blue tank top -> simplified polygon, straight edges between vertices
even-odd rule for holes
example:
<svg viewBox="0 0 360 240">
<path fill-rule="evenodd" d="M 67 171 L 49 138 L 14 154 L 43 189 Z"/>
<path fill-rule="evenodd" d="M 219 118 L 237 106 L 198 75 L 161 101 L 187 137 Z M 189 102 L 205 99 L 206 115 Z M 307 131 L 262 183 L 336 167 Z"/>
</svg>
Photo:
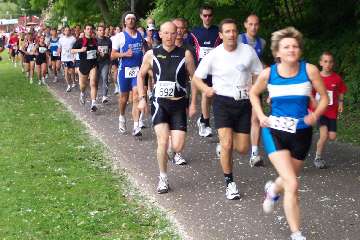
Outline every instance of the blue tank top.
<svg viewBox="0 0 360 240">
<path fill-rule="evenodd" d="M 53 40 L 51 37 L 50 39 L 49 50 L 51 51 L 51 55 L 53 51 L 57 51 L 59 43 L 59 38 L 56 38 L 56 40 Z"/>
<path fill-rule="evenodd" d="M 277 64 L 271 65 L 270 78 L 269 76 L 268 87 L 269 96 L 271 99 L 271 115 L 278 117 L 289 117 L 294 118 L 299 120 L 297 125 L 297 129 L 301 129 L 311 127 L 304 122 L 304 118 L 308 113 L 309 98 L 312 89 L 312 85 L 306 71 L 306 65 L 305 61 L 301 61 L 298 73 L 295 77 L 287 78 L 281 77 L 278 73 L 277 68 Z"/>
<path fill-rule="evenodd" d="M 258 57 L 260 57 L 262 54 L 263 49 L 262 48 L 261 39 L 258 37 L 257 36 L 255 40 L 255 44 L 254 48 Z M 246 44 L 250 44 L 248 42 L 248 40 L 245 33 L 243 33 L 239 36 L 241 36 L 242 43 Z"/>
<path fill-rule="evenodd" d="M 126 31 L 124 31 L 125 41 L 125 45 L 121 48 L 121 52 L 125 52 L 129 49 L 131 49 L 134 55 L 130 58 L 126 57 L 124 58 L 120 58 L 119 65 L 119 67 L 123 69 L 126 67 L 133 67 L 137 66 L 140 67 L 142 62 L 143 54 L 143 39 L 140 33 L 137 30 L 137 36 L 136 38 L 132 38 Z"/>
</svg>

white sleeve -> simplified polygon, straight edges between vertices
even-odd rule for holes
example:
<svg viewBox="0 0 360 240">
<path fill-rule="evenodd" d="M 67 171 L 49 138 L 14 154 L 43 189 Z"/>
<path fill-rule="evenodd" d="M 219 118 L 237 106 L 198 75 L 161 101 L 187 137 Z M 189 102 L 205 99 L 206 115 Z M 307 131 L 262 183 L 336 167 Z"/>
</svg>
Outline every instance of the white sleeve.
<svg viewBox="0 0 360 240">
<path fill-rule="evenodd" d="M 62 40 L 64 39 L 60 38 L 58 42 L 58 47 L 61 48 L 62 48 Z"/>
<path fill-rule="evenodd" d="M 252 47 L 251 49 L 251 63 L 250 70 L 251 74 L 255 75 L 259 75 L 262 71 L 263 69 L 263 65 L 260 60 L 255 51 Z"/>
<path fill-rule="evenodd" d="M 117 51 L 121 52 L 122 47 L 125 45 L 125 36 L 123 32 L 118 33 L 120 34 L 115 35 L 112 39 L 112 49 L 116 50 Z"/>
<path fill-rule="evenodd" d="M 197 77 L 202 79 L 206 79 L 209 74 L 211 74 L 211 67 L 212 59 L 214 54 L 210 54 L 216 50 L 213 50 L 203 58 L 200 62 L 200 63 L 197 68 L 194 74 Z"/>
</svg>

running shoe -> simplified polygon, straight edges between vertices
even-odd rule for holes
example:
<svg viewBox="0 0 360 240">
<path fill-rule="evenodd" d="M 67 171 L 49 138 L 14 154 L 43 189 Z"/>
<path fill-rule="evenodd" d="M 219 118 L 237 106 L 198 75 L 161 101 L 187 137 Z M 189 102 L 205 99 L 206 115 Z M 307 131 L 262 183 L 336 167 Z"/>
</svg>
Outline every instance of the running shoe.
<svg viewBox="0 0 360 240">
<path fill-rule="evenodd" d="M 102 103 L 108 103 L 109 102 L 109 98 L 107 96 L 103 96 L 102 99 Z"/>
<path fill-rule="evenodd" d="M 263 210 L 265 213 L 269 213 L 273 212 L 275 203 L 279 200 L 280 196 L 281 195 L 278 195 L 272 196 L 269 191 L 273 183 L 272 181 L 268 181 L 265 185 L 264 189 L 265 191 L 265 198 L 263 204 Z"/>
<path fill-rule="evenodd" d="M 205 132 L 205 124 L 200 121 L 200 118 L 198 118 L 197 123 L 198 128 L 198 132 L 199 136 L 204 137 L 206 133 Z"/>
<path fill-rule="evenodd" d="M 56 83 L 58 79 L 57 76 L 54 76 L 53 82 Z"/>
<path fill-rule="evenodd" d="M 135 137 L 142 136 L 141 130 L 143 130 L 138 126 L 134 128 L 133 131 L 132 135 Z"/>
<path fill-rule="evenodd" d="M 97 111 L 97 107 L 95 102 L 92 102 L 91 105 L 90 111 L 92 112 L 96 112 Z"/>
<path fill-rule="evenodd" d="M 120 117 L 119 115 L 119 125 L 118 123 L 119 132 L 122 134 L 126 133 L 126 119 L 124 117 Z"/>
<path fill-rule="evenodd" d="M 230 182 L 232 183 L 229 183 L 226 189 L 226 198 L 230 200 L 235 200 L 240 199 L 240 195 L 236 185 L 235 182 Z"/>
<path fill-rule="evenodd" d="M 291 240 L 306 240 L 306 237 L 301 234 L 303 233 L 299 232 L 294 232 L 296 233 L 292 233 L 291 236 Z"/>
<path fill-rule="evenodd" d="M 31 83 L 29 84 L 33 84 L 33 79 L 31 77 L 29 82 Z"/>
<path fill-rule="evenodd" d="M 182 153 L 176 153 L 173 159 L 173 163 L 175 163 L 177 165 L 186 165 L 187 163 L 186 161 L 181 154 Z"/>
<path fill-rule="evenodd" d="M 221 147 L 220 143 L 217 143 L 216 150 L 216 154 L 218 158 L 220 158 L 221 152 Z"/>
<path fill-rule="evenodd" d="M 114 95 L 118 95 L 120 93 L 119 88 L 117 85 L 116 83 L 114 91 Z"/>
<path fill-rule="evenodd" d="M 76 84 L 74 82 L 71 86 L 71 88 L 75 88 L 76 86 Z"/>
<path fill-rule="evenodd" d="M 315 157 L 314 161 L 313 162 L 315 167 L 319 169 L 323 169 L 326 168 L 326 162 L 320 157 Z"/>
<path fill-rule="evenodd" d="M 254 166 L 258 167 L 259 166 L 263 166 L 264 164 L 263 160 L 261 159 L 260 155 L 254 155 L 252 154 L 250 158 L 249 163 L 250 167 L 254 167 Z"/>
<path fill-rule="evenodd" d="M 80 96 L 79 100 L 80 104 L 84 105 L 86 101 L 86 94 L 82 92 L 80 92 Z"/>
<path fill-rule="evenodd" d="M 205 126 L 203 134 L 203 137 L 212 137 L 212 131 L 211 127 L 207 126 L 208 127 Z"/>
<path fill-rule="evenodd" d="M 38 85 L 42 85 L 42 83 L 40 79 L 38 82 Z"/>
<path fill-rule="evenodd" d="M 46 85 L 46 83 L 45 78 L 42 78 L 42 84 L 45 85 Z"/>
<path fill-rule="evenodd" d="M 67 85 L 66 92 L 71 92 L 71 85 Z"/>
<path fill-rule="evenodd" d="M 146 126 L 144 122 L 144 121 L 139 119 L 139 127 L 142 129 L 146 128 Z"/>
<path fill-rule="evenodd" d="M 168 179 L 167 177 L 163 177 L 159 176 L 159 180 L 157 188 L 157 192 L 160 194 L 166 193 L 168 192 L 170 188 L 169 186 Z"/>
</svg>

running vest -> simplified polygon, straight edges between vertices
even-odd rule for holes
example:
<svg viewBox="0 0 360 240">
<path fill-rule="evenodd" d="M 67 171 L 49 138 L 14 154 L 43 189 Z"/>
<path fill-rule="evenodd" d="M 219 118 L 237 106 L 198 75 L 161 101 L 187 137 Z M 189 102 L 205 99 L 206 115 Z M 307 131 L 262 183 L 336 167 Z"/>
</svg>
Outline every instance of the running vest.
<svg viewBox="0 0 360 240">
<path fill-rule="evenodd" d="M 39 44 L 38 47 L 38 51 L 39 55 L 38 56 L 42 58 L 46 58 L 46 50 L 47 52 L 46 44 L 42 45 Z"/>
<path fill-rule="evenodd" d="M 312 84 L 308 77 L 306 70 L 306 65 L 305 61 L 300 61 L 298 74 L 294 77 L 288 78 L 284 78 L 279 75 L 277 69 L 277 64 L 271 65 L 271 69 L 268 84 L 268 88 L 269 96 L 271 100 L 271 115 L 277 117 L 288 117 L 293 118 L 298 120 L 297 124 L 296 129 L 301 129 L 310 127 L 304 122 L 304 118 L 308 113 L 309 97 L 311 93 L 312 89 Z"/>
<path fill-rule="evenodd" d="M 208 29 L 202 26 L 201 27 L 197 27 L 193 29 L 191 35 L 193 39 L 194 46 L 196 51 L 197 59 L 199 61 L 203 58 L 214 48 L 219 45 L 220 41 L 220 39 L 218 35 L 219 31 L 218 27 L 213 25 L 209 28 Z"/>
<path fill-rule="evenodd" d="M 128 49 L 132 49 L 133 55 L 130 59 L 129 57 L 120 58 L 119 64 L 119 68 L 121 68 L 121 70 L 125 70 L 126 67 L 140 67 L 142 62 L 143 54 L 143 50 L 142 52 L 143 46 L 143 39 L 141 35 L 138 31 L 136 32 L 137 36 L 136 38 L 132 38 L 125 30 L 123 33 L 125 37 L 125 42 L 124 46 L 118 51 L 123 52 L 123 53 L 128 51 Z"/>
<path fill-rule="evenodd" d="M 54 57 L 58 56 L 57 50 L 58 50 L 59 41 L 59 37 L 55 38 L 57 39 L 50 38 L 49 51 L 50 49 L 51 55 L 52 56 L 56 56 Z"/>
<path fill-rule="evenodd" d="M 258 37 L 257 36 L 255 40 L 255 44 L 254 48 L 258 57 L 260 57 L 262 54 L 263 50 L 261 42 L 261 39 Z M 245 33 L 240 34 L 242 43 L 246 44 L 250 44 L 248 42 L 248 40 Z"/>
<path fill-rule="evenodd" d="M 161 45 L 153 49 L 153 73 L 155 85 L 155 97 L 184 97 L 187 93 L 186 88 L 188 77 L 185 67 L 185 49 L 181 47 L 175 47 L 175 49 L 168 53 Z"/>
</svg>

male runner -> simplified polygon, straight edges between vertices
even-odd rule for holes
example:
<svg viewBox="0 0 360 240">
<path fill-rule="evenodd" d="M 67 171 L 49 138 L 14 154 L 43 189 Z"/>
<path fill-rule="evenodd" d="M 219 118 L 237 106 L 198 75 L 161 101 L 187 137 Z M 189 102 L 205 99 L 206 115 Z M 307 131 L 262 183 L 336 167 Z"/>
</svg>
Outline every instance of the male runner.
<svg viewBox="0 0 360 240">
<path fill-rule="evenodd" d="M 152 120 L 157 138 L 157 157 L 160 173 L 157 189 L 158 194 L 169 192 L 169 185 L 167 175 L 167 151 L 169 144 L 169 138 L 171 135 L 171 147 L 174 152 L 181 152 L 184 146 L 187 127 L 187 119 L 186 115 L 187 101 L 186 97 L 187 93 L 186 87 L 188 80 L 188 76 L 192 77 L 195 67 L 193 57 L 190 51 L 176 46 L 175 43 L 177 32 L 176 26 L 171 22 L 164 22 L 160 28 L 160 35 L 163 44 L 158 47 L 148 51 L 144 56 L 144 60 L 138 75 L 138 88 L 140 101 L 138 106 L 141 111 L 145 111 L 147 107 L 146 98 L 146 94 L 144 86 L 144 79 L 149 70 L 153 70 L 155 84 L 154 95 L 151 107 Z"/>
<path fill-rule="evenodd" d="M 193 82 L 202 93 L 209 97 L 214 97 L 213 106 L 215 125 L 219 136 L 221 148 L 220 161 L 224 174 L 226 185 L 226 195 L 227 199 L 239 199 L 240 195 L 236 185 L 233 179 L 232 168 L 233 164 L 232 157 L 233 148 L 244 155 L 247 151 L 249 146 L 249 140 L 251 117 L 251 106 L 248 93 L 252 84 L 252 79 L 262 71 L 262 65 L 253 48 L 244 44 L 238 44 L 237 39 L 238 32 L 235 20 L 231 19 L 225 19 L 219 24 L 220 36 L 224 42 L 206 55 L 200 63 L 193 77 Z M 204 83 L 202 79 L 206 79 L 208 75 L 212 75 L 213 86 L 211 87 Z"/>
<path fill-rule="evenodd" d="M 72 88 L 76 86 L 75 82 L 74 69 L 74 56 L 71 51 L 76 41 L 75 37 L 71 35 L 70 34 L 70 29 L 67 25 L 64 29 L 64 34 L 59 40 L 58 51 L 58 55 L 62 54 L 61 55 L 61 60 L 63 64 L 64 68 L 64 74 L 65 80 L 67 84 L 66 92 L 70 92 Z"/>
<path fill-rule="evenodd" d="M 58 38 L 56 29 L 51 29 L 51 33 L 50 31 L 51 36 L 49 42 L 49 48 L 51 64 L 51 68 L 53 72 L 54 76 L 54 78 L 53 82 L 57 82 L 58 78 L 58 74 L 60 70 L 60 61 L 61 59 L 59 53 L 58 55 L 59 40 L 59 36 Z"/>
</svg>

